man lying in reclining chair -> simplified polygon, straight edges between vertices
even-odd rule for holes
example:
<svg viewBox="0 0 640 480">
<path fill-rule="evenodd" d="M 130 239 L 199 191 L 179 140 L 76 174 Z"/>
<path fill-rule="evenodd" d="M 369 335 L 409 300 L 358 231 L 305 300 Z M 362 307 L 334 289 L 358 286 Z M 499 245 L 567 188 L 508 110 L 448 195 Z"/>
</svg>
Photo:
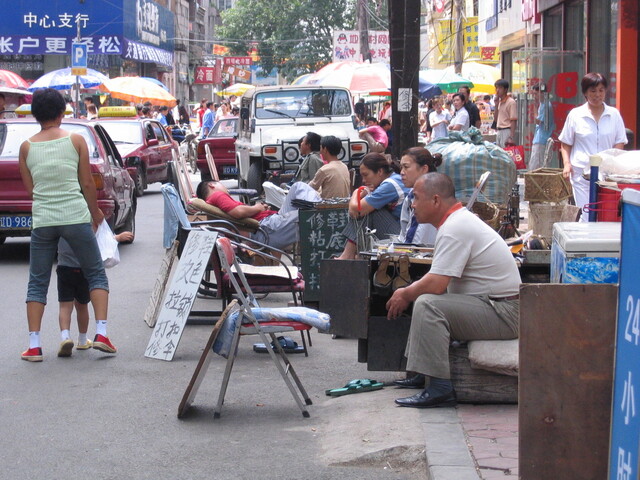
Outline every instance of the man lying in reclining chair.
<svg viewBox="0 0 640 480">
<path fill-rule="evenodd" d="M 305 183 L 299 182 L 292 185 L 286 196 L 283 204 L 279 211 L 270 210 L 266 204 L 260 202 L 253 205 L 247 205 L 234 199 L 229 195 L 228 190 L 221 182 L 213 181 L 203 181 L 198 186 L 196 192 L 197 197 L 214 206 L 236 219 L 252 218 L 259 221 L 261 229 L 267 233 L 268 239 L 264 238 L 264 234 L 261 230 L 250 235 L 252 239 L 260 241 L 278 249 L 282 249 L 298 241 L 298 209 L 292 205 L 292 201 L 297 199 L 315 202 L 322 200 L 319 194 Z"/>
</svg>

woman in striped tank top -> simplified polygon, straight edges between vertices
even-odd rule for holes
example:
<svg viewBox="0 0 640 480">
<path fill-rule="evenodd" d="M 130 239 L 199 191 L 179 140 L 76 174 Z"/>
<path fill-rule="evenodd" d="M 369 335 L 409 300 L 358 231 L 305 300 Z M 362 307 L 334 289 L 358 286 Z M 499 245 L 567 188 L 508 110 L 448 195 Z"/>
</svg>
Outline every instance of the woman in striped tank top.
<svg viewBox="0 0 640 480">
<path fill-rule="evenodd" d="M 64 99 L 58 90 L 46 89 L 34 92 L 31 111 L 41 127 L 41 131 L 21 144 L 19 155 L 19 166 L 22 180 L 28 193 L 33 198 L 32 211 L 32 229 L 30 247 L 29 281 L 26 301 L 29 332 L 29 347 L 20 358 L 33 362 L 41 362 L 43 357 L 40 341 L 40 329 L 46 303 L 50 277 L 60 238 L 64 238 L 70 246 L 81 264 L 83 273 L 88 282 L 97 325 L 93 348 L 109 353 L 115 353 L 116 349 L 106 335 L 109 285 L 93 230 L 103 221 L 104 215 L 98 207 L 95 185 L 92 178 L 87 144 L 81 135 L 70 133 L 60 128 L 66 106 Z"/>
</svg>

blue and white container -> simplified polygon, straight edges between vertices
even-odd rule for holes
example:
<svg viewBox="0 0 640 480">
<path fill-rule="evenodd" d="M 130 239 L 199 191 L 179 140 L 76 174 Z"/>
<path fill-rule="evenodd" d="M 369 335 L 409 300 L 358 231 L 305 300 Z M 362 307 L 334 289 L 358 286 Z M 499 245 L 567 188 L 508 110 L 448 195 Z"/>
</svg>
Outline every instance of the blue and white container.
<svg viewBox="0 0 640 480">
<path fill-rule="evenodd" d="M 621 229 L 621 224 L 617 222 L 560 222 L 554 224 L 550 274 L 552 283 L 575 284 L 609 284 L 618 283 Z"/>
</svg>

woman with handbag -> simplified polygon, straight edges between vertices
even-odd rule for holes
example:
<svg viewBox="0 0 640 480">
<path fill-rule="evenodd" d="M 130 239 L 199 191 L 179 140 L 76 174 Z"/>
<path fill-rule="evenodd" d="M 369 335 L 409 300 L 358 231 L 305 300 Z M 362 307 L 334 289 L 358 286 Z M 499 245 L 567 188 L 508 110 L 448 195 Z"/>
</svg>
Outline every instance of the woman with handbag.
<svg viewBox="0 0 640 480">
<path fill-rule="evenodd" d="M 592 72 L 585 75 L 582 79 L 581 84 L 582 92 L 586 99 L 585 103 L 569 112 L 559 139 L 561 143 L 561 153 L 563 161 L 563 177 L 571 181 L 576 205 L 582 208 L 589 200 L 589 182 L 582 177 L 583 171 L 589 164 L 589 156 L 611 148 L 622 149 L 627 142 L 625 127 L 623 120 L 618 110 L 604 103 L 609 82 L 599 73 Z M 588 221 L 588 213 L 583 211 L 581 221 Z"/>
</svg>

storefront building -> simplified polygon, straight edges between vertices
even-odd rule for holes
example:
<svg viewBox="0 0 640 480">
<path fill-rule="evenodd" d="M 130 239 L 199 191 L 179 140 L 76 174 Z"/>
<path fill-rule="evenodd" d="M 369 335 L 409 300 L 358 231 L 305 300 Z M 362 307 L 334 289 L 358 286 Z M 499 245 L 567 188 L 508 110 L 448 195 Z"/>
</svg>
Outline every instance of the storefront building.
<svg viewBox="0 0 640 480">
<path fill-rule="evenodd" d="M 0 66 L 19 74 L 27 80 L 33 80 L 50 71 L 70 66 L 70 54 L 72 42 L 79 36 L 81 42 L 88 45 L 88 66 L 112 77 L 123 75 L 139 75 L 157 78 L 164 72 L 172 72 L 174 55 L 174 14 L 169 10 L 151 0 L 94 0 L 81 2 L 77 0 L 58 0 L 51 2 L 34 2 L 30 0 L 16 0 L 0 17 Z"/>
</svg>

